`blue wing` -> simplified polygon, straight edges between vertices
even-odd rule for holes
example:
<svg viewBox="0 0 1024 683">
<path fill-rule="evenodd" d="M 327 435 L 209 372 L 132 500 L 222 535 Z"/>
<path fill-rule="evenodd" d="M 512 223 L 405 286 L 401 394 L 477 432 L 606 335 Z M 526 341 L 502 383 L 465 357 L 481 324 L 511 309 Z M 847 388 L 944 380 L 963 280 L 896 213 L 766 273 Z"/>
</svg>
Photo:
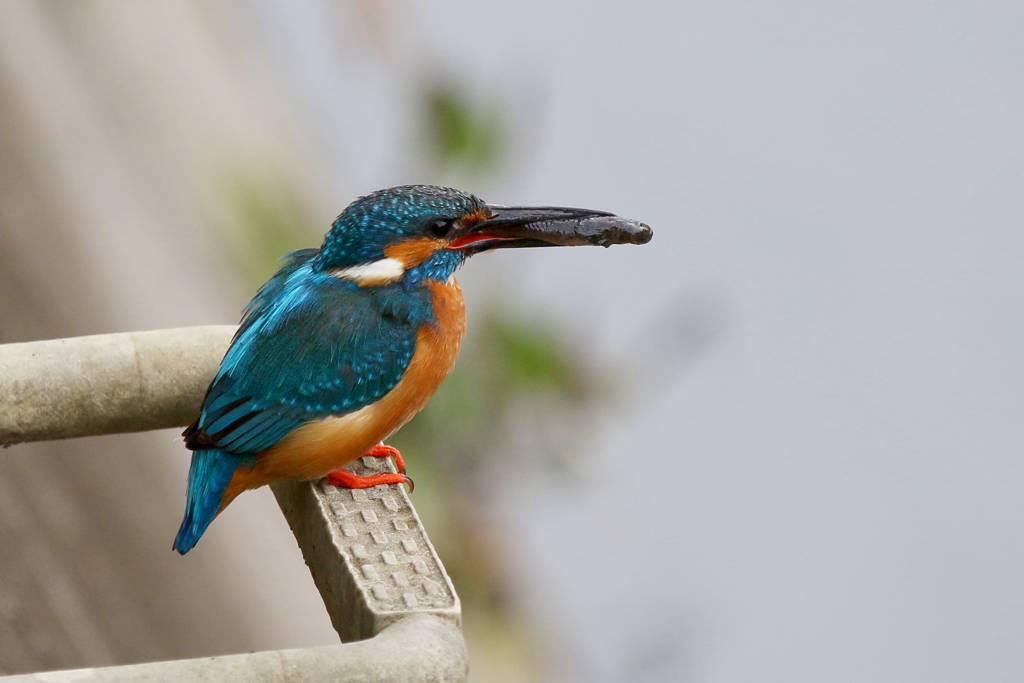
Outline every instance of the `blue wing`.
<svg viewBox="0 0 1024 683">
<path fill-rule="evenodd" d="M 424 287 L 407 288 L 399 284 L 368 289 L 310 269 L 309 262 L 318 250 L 304 250 L 290 254 L 291 261 L 263 287 L 246 308 L 243 321 L 207 394 L 198 421 L 185 432 L 187 446 L 194 450 L 214 448 L 237 454 L 256 453 L 270 448 L 306 421 L 353 412 L 382 398 L 399 382 L 414 355 L 418 327 L 434 320 L 429 293 Z"/>
</svg>

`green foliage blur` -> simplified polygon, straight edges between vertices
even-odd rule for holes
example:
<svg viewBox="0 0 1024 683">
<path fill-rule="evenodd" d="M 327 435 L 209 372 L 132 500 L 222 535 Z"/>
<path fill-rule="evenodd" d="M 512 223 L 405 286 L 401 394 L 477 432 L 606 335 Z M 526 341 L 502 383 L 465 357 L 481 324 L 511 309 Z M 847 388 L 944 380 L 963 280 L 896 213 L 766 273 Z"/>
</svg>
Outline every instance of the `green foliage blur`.
<svg viewBox="0 0 1024 683">
<path fill-rule="evenodd" d="M 503 611 L 508 601 L 507 586 L 500 563 L 504 550 L 493 543 L 497 535 L 490 524 L 488 499 L 491 489 L 490 477 L 516 476 L 530 469 L 505 460 L 518 458 L 514 450 L 517 429 L 550 433 L 546 423 L 577 424 L 581 414 L 588 414 L 592 401 L 600 395 L 587 369 L 578 362 L 560 330 L 550 321 L 541 322 L 512 313 L 510 308 L 491 303 L 485 311 L 477 311 L 478 321 L 467 339 L 455 370 L 427 406 L 390 441 L 417 463 L 416 474 L 428 483 L 417 502 L 468 609 Z M 555 465 L 572 450 L 554 434 L 550 450 L 541 446 L 541 457 Z M 567 468 L 554 468 L 563 475 Z"/>
<path fill-rule="evenodd" d="M 308 200 L 286 179 L 276 176 L 261 176 L 245 171 L 229 173 L 223 189 L 224 199 L 221 238 L 230 262 L 247 288 L 252 293 L 281 267 L 280 259 L 287 253 L 298 249 L 318 246 L 326 229 L 314 227 Z"/>
<path fill-rule="evenodd" d="M 422 91 L 422 115 L 424 120 L 425 146 L 434 164 L 444 170 L 458 170 L 470 176 L 495 170 L 502 162 L 505 151 L 506 134 L 500 107 L 492 103 L 480 103 L 472 98 L 465 87 L 450 79 L 435 78 L 429 81 Z"/>
</svg>

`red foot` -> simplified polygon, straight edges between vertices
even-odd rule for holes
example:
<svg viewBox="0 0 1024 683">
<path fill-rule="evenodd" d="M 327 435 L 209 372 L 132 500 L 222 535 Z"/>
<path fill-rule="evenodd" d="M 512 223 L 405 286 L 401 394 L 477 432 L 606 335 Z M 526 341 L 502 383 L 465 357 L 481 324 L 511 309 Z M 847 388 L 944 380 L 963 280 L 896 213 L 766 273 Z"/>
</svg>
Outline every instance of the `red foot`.
<svg viewBox="0 0 1024 683">
<path fill-rule="evenodd" d="M 411 492 L 414 488 L 414 483 L 407 475 L 387 473 L 367 476 L 358 476 L 346 470 L 338 470 L 327 475 L 326 480 L 333 485 L 353 489 L 369 488 L 381 484 L 408 484 Z"/>
<path fill-rule="evenodd" d="M 405 474 L 406 470 L 405 462 L 400 453 L 396 448 L 379 443 L 364 455 L 374 457 L 394 457 L 399 474 L 386 473 L 367 476 L 356 475 L 346 470 L 339 470 L 329 473 L 326 478 L 329 483 L 338 486 L 353 489 L 369 488 L 381 484 L 408 484 L 410 491 L 414 490 L 414 481 Z"/>
<path fill-rule="evenodd" d="M 379 457 L 393 457 L 395 461 L 399 473 L 406 474 L 406 466 L 403 458 L 400 452 L 396 448 L 382 444 L 378 444 L 365 454 L 366 456 Z"/>
</svg>

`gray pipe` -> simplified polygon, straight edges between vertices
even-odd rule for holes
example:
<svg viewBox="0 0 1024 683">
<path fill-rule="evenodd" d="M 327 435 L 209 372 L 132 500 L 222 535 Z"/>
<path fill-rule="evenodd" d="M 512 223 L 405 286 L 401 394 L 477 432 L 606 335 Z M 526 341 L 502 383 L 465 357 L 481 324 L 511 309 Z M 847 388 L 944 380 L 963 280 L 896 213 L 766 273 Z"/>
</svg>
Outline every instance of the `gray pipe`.
<svg viewBox="0 0 1024 683">
<path fill-rule="evenodd" d="M 459 683 L 468 679 L 468 657 L 461 633 L 453 622 L 427 615 L 411 615 L 394 622 L 373 638 L 353 643 L 297 650 L 287 650 L 101 668 L 18 675 L 0 678 L 5 683 L 303 683 L 338 681 L 349 683 Z"/>
<path fill-rule="evenodd" d="M 209 326 L 142 332 L 110 334 L 36 342 L 0 345 L 0 445 L 184 426 L 194 420 L 206 390 L 235 331 L 236 326 Z"/>
</svg>

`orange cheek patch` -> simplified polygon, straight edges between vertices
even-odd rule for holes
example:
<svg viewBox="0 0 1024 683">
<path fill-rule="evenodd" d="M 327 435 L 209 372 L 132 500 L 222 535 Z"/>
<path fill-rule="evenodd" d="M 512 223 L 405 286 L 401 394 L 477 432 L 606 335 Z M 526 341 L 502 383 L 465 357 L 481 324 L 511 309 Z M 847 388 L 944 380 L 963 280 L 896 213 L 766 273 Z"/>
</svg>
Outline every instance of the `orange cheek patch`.
<svg viewBox="0 0 1024 683">
<path fill-rule="evenodd" d="M 415 238 L 385 247 L 385 256 L 401 261 L 407 270 L 416 267 L 444 246 L 441 241 L 429 238 Z"/>
</svg>

